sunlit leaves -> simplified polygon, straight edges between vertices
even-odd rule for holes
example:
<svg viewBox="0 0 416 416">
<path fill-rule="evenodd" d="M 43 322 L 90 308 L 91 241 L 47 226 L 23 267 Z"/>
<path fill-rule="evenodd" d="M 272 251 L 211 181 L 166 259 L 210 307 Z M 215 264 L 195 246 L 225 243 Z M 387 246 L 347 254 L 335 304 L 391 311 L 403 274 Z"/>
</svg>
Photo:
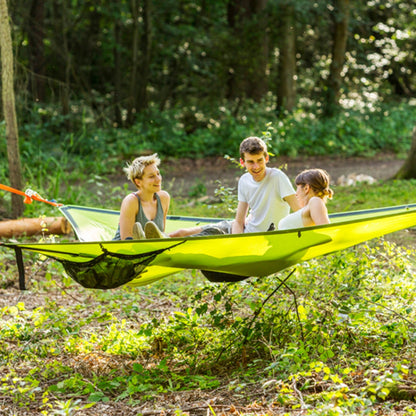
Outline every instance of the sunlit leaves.
<svg viewBox="0 0 416 416">
<path fill-rule="evenodd" d="M 273 293 L 289 272 L 262 278 L 254 278 L 235 284 L 213 284 L 203 280 L 199 274 L 182 274 L 143 288 L 128 288 L 106 292 L 90 291 L 73 285 L 65 288 L 66 302 L 59 304 L 61 290 L 49 282 L 40 282 L 36 290 L 56 291 L 60 295 L 34 308 L 18 301 L 2 308 L 0 316 L 0 359 L 3 364 L 0 391 L 25 407 L 43 400 L 45 409 L 74 409 L 87 403 L 119 400 L 134 405 L 168 394 L 191 389 L 211 390 L 222 386 L 236 398 L 251 394 L 254 385 L 270 405 L 303 410 L 305 414 L 371 414 L 371 406 L 401 397 L 403 386 L 415 382 L 411 364 L 414 355 L 416 300 L 414 250 L 380 239 L 301 264 L 281 288 Z"/>
</svg>

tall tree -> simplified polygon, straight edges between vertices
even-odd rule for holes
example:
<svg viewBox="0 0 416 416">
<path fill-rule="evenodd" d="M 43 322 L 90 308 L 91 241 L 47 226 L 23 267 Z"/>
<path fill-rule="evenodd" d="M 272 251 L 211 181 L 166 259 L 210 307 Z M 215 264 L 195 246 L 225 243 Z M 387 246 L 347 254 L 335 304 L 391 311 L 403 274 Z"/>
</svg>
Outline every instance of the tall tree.
<svg viewBox="0 0 416 416">
<path fill-rule="evenodd" d="M 397 173 L 395 174 L 394 179 L 411 179 L 416 178 L 416 125 L 413 130 L 412 137 L 412 145 L 406 160 Z"/>
<path fill-rule="evenodd" d="M 140 45 L 141 56 L 140 75 L 141 73 L 137 100 L 139 112 L 140 111 L 148 107 L 148 100 L 147 89 L 149 80 L 150 70 L 152 30 L 151 19 L 151 0 L 142 0 L 142 14 L 143 28 Z"/>
<path fill-rule="evenodd" d="M 33 98 L 37 101 L 43 101 L 45 97 L 45 68 L 44 45 L 45 32 L 44 31 L 44 0 L 32 0 L 29 17 L 28 27 L 29 59 L 31 74 L 31 80 L 30 85 Z"/>
<path fill-rule="evenodd" d="M 72 57 L 69 45 L 69 26 L 68 22 L 70 14 L 70 10 L 64 2 L 63 3 L 60 11 L 61 15 L 61 22 L 62 48 L 61 52 L 63 55 L 65 72 L 64 81 L 61 86 L 60 95 L 61 93 L 62 113 L 64 115 L 69 115 L 70 111 L 70 77 L 72 69 Z M 71 126 L 71 122 L 69 116 L 66 119 L 66 125 L 69 130 Z"/>
<path fill-rule="evenodd" d="M 334 114 L 339 104 L 339 100 L 342 82 L 342 70 L 344 65 L 348 34 L 348 28 L 350 9 L 349 0 L 335 0 L 335 8 L 333 14 L 333 20 L 334 28 L 332 46 L 332 57 L 326 93 L 326 99 L 324 105 L 324 111 L 325 115 L 330 116 Z"/>
<path fill-rule="evenodd" d="M 20 156 L 17 120 L 15 106 L 14 83 L 13 58 L 11 32 L 7 4 L 7 0 L 0 0 L 0 40 L 1 58 L 2 80 L 2 98 L 3 110 L 6 126 L 7 149 L 9 169 L 9 175 L 11 186 L 17 189 L 21 190 L 22 186 L 22 178 Z M 12 214 L 13 218 L 17 218 L 23 214 L 23 199 L 19 196 L 12 193 Z"/>
<path fill-rule="evenodd" d="M 229 0 L 227 8 L 227 16 L 228 24 L 231 30 L 231 48 L 229 52 L 231 57 L 228 81 L 228 98 L 235 98 L 237 97 L 242 98 L 246 97 L 259 101 L 267 91 L 268 87 L 266 72 L 268 61 L 268 38 L 266 28 L 266 15 L 265 11 L 267 4 L 267 0 Z"/>
<path fill-rule="evenodd" d="M 113 47 L 114 63 L 114 115 L 117 126 L 122 127 L 123 123 L 121 106 L 122 94 L 122 74 L 121 65 L 122 61 L 121 56 L 121 25 L 120 20 L 116 17 L 114 24 L 114 49 Z M 134 73 L 134 64 L 132 70 Z M 129 116 L 131 111 L 129 107 Z"/>
<path fill-rule="evenodd" d="M 129 125 L 133 125 L 134 118 L 137 110 L 138 86 L 138 67 L 139 45 L 139 5 L 137 4 L 137 0 L 131 0 L 131 12 L 133 24 L 132 25 L 132 34 L 131 57 L 132 64 L 131 67 L 130 82 L 130 86 L 128 94 L 127 107 L 127 121 Z"/>
<path fill-rule="evenodd" d="M 151 0 L 141 0 L 141 7 L 136 0 L 131 0 L 131 7 L 133 23 L 132 50 L 132 64 L 130 85 L 128 105 L 128 114 L 127 119 L 129 125 L 133 124 L 135 113 L 144 110 L 148 105 L 147 89 L 149 80 L 150 70 L 151 38 L 151 14 L 150 10 Z M 140 33 L 139 22 L 142 21 L 142 29 Z M 140 78 L 138 76 L 139 72 Z"/>
<path fill-rule="evenodd" d="M 279 15 L 281 20 L 280 22 L 279 39 L 279 59 L 277 81 L 277 111 L 292 111 L 296 102 L 296 84 L 295 80 L 296 74 L 296 42 L 295 19 L 295 12 L 294 5 L 290 3 L 282 3 Z"/>
</svg>

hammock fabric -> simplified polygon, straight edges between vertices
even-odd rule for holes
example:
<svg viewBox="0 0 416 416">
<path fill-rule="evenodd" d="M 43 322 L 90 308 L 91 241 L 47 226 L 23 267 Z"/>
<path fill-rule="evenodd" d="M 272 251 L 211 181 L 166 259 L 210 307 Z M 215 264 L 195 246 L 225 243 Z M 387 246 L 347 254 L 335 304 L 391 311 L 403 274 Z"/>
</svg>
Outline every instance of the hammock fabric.
<svg viewBox="0 0 416 416">
<path fill-rule="evenodd" d="M 15 249 L 17 254 L 22 250 L 37 252 L 61 262 L 69 275 L 80 284 L 89 288 L 110 289 L 126 284 L 138 286 L 146 285 L 184 269 L 200 269 L 210 281 L 237 281 L 253 276 L 265 276 L 275 273 L 295 264 L 340 250 L 380 236 L 416 225 L 416 204 L 348 212 L 330 215 L 331 224 L 289 230 L 229 235 L 221 235 L 198 237 L 111 241 L 118 224 L 119 212 L 108 210 L 75 206 L 63 206 L 59 209 L 72 225 L 80 242 L 23 244 L 3 243 L 3 246 Z M 179 228 L 215 222 L 220 219 L 181 217 L 168 216 L 167 231 Z"/>
</svg>

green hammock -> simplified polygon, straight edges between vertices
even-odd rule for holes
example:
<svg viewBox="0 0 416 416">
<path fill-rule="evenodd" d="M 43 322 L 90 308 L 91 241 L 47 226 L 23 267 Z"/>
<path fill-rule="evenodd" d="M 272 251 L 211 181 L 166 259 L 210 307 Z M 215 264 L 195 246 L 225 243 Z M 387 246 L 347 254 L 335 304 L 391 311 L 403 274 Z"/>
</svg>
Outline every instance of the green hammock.
<svg viewBox="0 0 416 416">
<path fill-rule="evenodd" d="M 238 281 L 251 276 L 265 276 L 275 273 L 295 264 L 320 256 L 328 254 L 380 236 L 416 225 L 416 204 L 340 213 L 330 215 L 331 224 L 281 231 L 197 237 L 112 241 L 119 220 L 119 212 L 108 210 L 75 206 L 63 206 L 59 209 L 72 225 L 80 242 L 23 244 L 3 243 L 3 246 L 16 249 L 16 255 L 23 250 L 37 252 L 61 262 L 69 275 L 80 284 L 89 288 L 110 289 L 126 284 L 139 286 L 146 285 L 184 269 L 200 269 L 210 281 Z M 196 225 L 216 222 L 220 219 L 169 216 L 167 220 L 167 231 Z"/>
</svg>

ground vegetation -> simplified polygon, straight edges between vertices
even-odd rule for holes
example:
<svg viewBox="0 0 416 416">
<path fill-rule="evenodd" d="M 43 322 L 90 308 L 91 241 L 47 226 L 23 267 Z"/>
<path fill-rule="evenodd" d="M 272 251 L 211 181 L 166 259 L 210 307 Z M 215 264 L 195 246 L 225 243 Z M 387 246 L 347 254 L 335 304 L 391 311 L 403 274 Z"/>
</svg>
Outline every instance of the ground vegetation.
<svg viewBox="0 0 416 416">
<path fill-rule="evenodd" d="M 139 415 L 308 415 L 365 414 L 406 415 L 416 413 L 413 364 L 414 346 L 414 263 L 416 243 L 414 229 L 409 229 L 319 259 L 315 259 L 266 278 L 252 278 L 240 283 L 228 284 L 209 283 L 198 271 L 182 272 L 147 287 L 138 288 L 124 287 L 108 291 L 84 289 L 70 279 L 59 264 L 41 257 L 25 255 L 28 291 L 19 292 L 13 252 L 2 249 L 0 267 L 0 371 L 2 375 L 0 409 L 18 416 L 37 414 L 86 415 L 108 414 Z M 387 180 L 381 177 L 373 184 L 360 183 L 355 186 L 335 186 L 335 197 L 328 205 L 330 212 L 407 203 L 415 200 L 413 181 Z M 229 187 L 217 185 L 219 200 L 186 194 L 173 200 L 174 210 L 195 215 L 230 215 L 233 203 Z M 82 204 L 89 204 L 90 192 L 83 194 Z M 69 236 L 43 237 L 66 241 Z M 101 187 L 96 181 L 92 186 L 97 190 Z"/>
<path fill-rule="evenodd" d="M 291 178 L 305 167 L 323 167 L 331 173 L 336 197 L 327 205 L 330 212 L 412 203 L 416 200 L 414 180 L 392 179 L 411 148 L 415 116 L 415 21 L 412 1 L 156 1 L 105 2 L 32 0 L 28 4 L 10 0 L 17 109 L 24 185 L 62 203 L 118 209 L 129 188 L 121 168 L 139 154 L 160 153 L 165 187 L 172 195 L 171 213 L 227 217 L 233 216 L 237 178 L 242 172 L 237 165 L 239 141 L 250 134 L 263 137 L 269 144 L 272 165 L 286 169 Z M 124 287 L 109 291 L 87 290 L 74 283 L 57 263 L 29 254 L 25 260 L 29 290 L 19 292 L 13 252 L 0 249 L 0 413 L 18 415 L 266 415 L 407 415 L 415 414 L 415 312 L 414 285 L 415 233 L 410 229 L 318 259 L 265 278 L 252 278 L 238 284 L 209 284 L 198 271 L 186 271 L 144 288 Z M 37 217 L 51 214 L 51 206 L 34 203 L 25 207 L 24 216 Z M 0 191 L 0 216 L 5 219 L 11 216 L 11 194 Z M 377 181 L 346 186 L 337 180 L 343 175 L 357 178 L 362 173 Z M 0 182 L 9 184 L 8 163 L 0 163 Z M 340 42 L 346 53 L 333 57 L 336 42 Z M 59 242 L 74 236 L 42 236 Z M 7 161 L 6 146 L 0 146 L 0 160 Z M 6 124 L 0 123 L 1 137 L 6 137 Z"/>
</svg>

